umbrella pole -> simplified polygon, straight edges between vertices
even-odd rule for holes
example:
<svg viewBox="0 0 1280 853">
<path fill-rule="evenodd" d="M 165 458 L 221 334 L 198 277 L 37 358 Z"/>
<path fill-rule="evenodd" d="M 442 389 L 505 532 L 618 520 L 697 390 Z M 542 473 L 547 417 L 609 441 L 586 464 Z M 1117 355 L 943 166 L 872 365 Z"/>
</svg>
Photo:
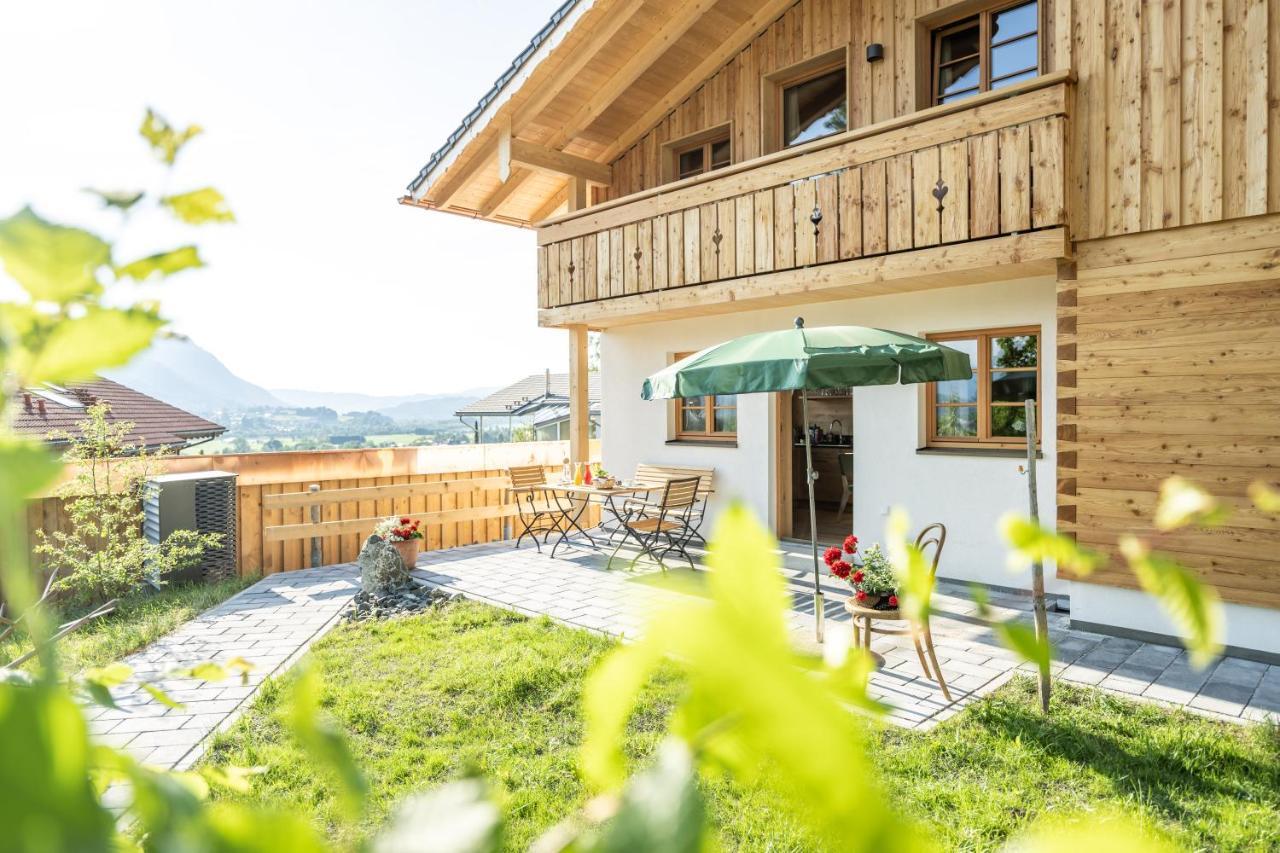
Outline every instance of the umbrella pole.
<svg viewBox="0 0 1280 853">
<path fill-rule="evenodd" d="M 813 469 L 810 434 L 809 427 L 807 390 L 802 389 L 802 413 L 806 466 L 806 476 L 811 534 L 810 539 L 812 552 L 814 596 L 817 642 L 822 643 L 824 632 L 824 599 L 820 583 L 816 515 L 816 508 L 814 482 L 817 476 Z"/>
</svg>

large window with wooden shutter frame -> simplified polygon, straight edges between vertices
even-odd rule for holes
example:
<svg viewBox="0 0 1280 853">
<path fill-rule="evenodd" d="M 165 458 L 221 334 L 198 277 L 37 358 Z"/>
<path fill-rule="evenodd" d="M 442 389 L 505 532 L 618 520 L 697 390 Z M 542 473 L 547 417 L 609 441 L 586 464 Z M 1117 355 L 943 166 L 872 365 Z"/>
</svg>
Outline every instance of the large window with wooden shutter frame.
<svg viewBox="0 0 1280 853">
<path fill-rule="evenodd" d="M 972 379 L 929 383 L 926 389 L 926 444 L 937 447 L 1026 447 L 1025 400 L 1040 401 L 1040 328 L 1036 325 L 928 335 L 928 339 L 937 341 L 969 355 L 974 374 Z M 1037 443 L 1042 433 L 1040 411 L 1037 401 Z"/>
</svg>

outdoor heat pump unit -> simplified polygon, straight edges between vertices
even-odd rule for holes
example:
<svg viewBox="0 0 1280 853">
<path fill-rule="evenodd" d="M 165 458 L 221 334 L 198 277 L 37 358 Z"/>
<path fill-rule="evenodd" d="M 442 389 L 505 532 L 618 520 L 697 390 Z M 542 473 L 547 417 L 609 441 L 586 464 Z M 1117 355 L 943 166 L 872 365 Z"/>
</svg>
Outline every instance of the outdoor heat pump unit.
<svg viewBox="0 0 1280 853">
<path fill-rule="evenodd" d="M 214 471 L 159 475 L 147 480 L 144 495 L 144 535 L 151 542 L 161 542 L 175 531 L 182 530 L 222 534 L 222 540 L 219 546 L 206 551 L 199 562 L 188 569 L 172 572 L 163 578 L 167 581 L 196 581 L 213 582 L 234 576 L 236 572 L 237 476 L 233 473 Z"/>
</svg>

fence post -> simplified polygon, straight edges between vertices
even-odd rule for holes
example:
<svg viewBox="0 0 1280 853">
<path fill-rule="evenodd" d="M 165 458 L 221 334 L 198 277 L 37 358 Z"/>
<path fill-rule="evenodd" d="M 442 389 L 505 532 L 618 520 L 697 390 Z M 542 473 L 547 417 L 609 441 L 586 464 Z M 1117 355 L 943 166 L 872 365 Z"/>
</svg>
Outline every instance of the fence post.
<svg viewBox="0 0 1280 853">
<path fill-rule="evenodd" d="M 310 542 L 310 566 L 314 568 L 318 567 L 323 563 L 322 548 L 322 539 L 317 536 L 312 536 Z M 318 503 L 310 506 L 310 520 L 314 525 L 321 522 L 321 511 Z M 320 484 L 310 484 L 307 491 L 314 496 L 320 491 Z"/>
</svg>

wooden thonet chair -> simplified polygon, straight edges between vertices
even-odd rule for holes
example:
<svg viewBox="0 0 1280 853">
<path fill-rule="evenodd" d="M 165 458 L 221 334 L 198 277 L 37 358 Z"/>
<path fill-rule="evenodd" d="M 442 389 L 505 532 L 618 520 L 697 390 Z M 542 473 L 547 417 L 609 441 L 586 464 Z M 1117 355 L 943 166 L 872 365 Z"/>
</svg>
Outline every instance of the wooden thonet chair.
<svg viewBox="0 0 1280 853">
<path fill-rule="evenodd" d="M 507 472 L 511 482 L 511 487 L 522 529 L 514 542 L 517 549 L 525 536 L 530 536 L 539 552 L 551 532 L 557 529 L 557 514 L 550 508 L 546 489 L 547 485 L 545 469 L 540 465 L 509 467 Z M 543 542 L 539 543 L 538 532 L 543 532 Z"/>
<path fill-rule="evenodd" d="M 661 499 L 655 503 L 631 507 L 621 519 L 625 534 L 618 543 L 609 559 L 609 565 L 628 538 L 633 538 L 639 545 L 639 552 L 631 562 L 632 566 L 643 556 L 651 556 L 665 570 L 662 557 L 673 552 L 678 553 L 693 567 L 694 563 L 685 548 L 693 534 L 690 516 L 697 501 L 700 476 L 668 479 L 663 488 Z"/>
<path fill-rule="evenodd" d="M 851 599 L 845 605 L 854 618 L 855 642 L 870 651 L 872 634 L 897 635 L 910 635 L 926 678 L 933 680 L 938 684 L 946 700 L 950 702 L 952 698 L 937 661 L 928 616 L 922 624 L 916 624 L 902 615 L 898 609 L 884 610 L 862 607 Z M 928 549 L 932 548 L 931 578 L 935 576 L 946 537 L 946 527 L 940 523 L 933 523 L 921 530 L 914 543 L 927 557 Z M 888 621 L 908 621 L 908 628 L 875 627 L 874 623 L 881 620 Z"/>
</svg>

